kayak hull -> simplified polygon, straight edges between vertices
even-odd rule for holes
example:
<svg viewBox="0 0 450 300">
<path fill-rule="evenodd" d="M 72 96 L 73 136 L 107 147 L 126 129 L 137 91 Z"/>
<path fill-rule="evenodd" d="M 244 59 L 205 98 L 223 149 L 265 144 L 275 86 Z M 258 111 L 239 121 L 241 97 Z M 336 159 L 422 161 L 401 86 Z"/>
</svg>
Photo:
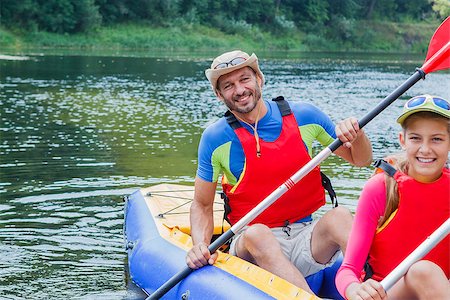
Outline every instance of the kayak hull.
<svg viewBox="0 0 450 300">
<path fill-rule="evenodd" d="M 124 232 L 130 278 L 136 285 L 149 295 L 178 272 L 186 268 L 185 258 L 187 250 L 192 246 L 188 230 L 188 217 L 180 221 L 172 219 L 168 214 L 164 215 L 160 212 L 166 209 L 166 202 L 178 198 L 174 194 L 183 194 L 180 201 L 185 201 L 192 193 L 192 187 L 188 187 L 176 185 L 160 185 L 145 189 L 138 190 L 126 198 Z M 318 299 L 278 277 L 252 264 L 225 253 L 219 253 L 219 260 L 212 266 L 206 266 L 194 271 L 164 295 L 162 299 Z M 313 275 L 307 278 L 314 292 L 319 294 L 328 293 L 327 298 L 338 299 L 333 293 L 337 292 L 334 286 L 334 274 L 340 264 L 336 264 L 331 268 Z M 177 206 L 177 202 L 169 204 L 170 210 Z M 223 224 L 216 229 L 221 230 L 226 229 Z M 165 190 L 169 190 L 168 195 L 161 196 Z M 224 214 L 219 212 L 215 218 L 220 218 Z M 326 280 L 329 284 L 329 288 L 323 284 Z M 184 213 L 188 213 L 188 208 L 184 207 Z"/>
</svg>

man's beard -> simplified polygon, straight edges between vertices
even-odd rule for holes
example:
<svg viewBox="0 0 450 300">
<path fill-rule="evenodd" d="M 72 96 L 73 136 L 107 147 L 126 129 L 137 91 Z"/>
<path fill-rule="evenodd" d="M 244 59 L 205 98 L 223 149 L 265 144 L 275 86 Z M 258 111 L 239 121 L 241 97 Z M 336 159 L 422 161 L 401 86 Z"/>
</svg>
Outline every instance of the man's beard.
<svg viewBox="0 0 450 300">
<path fill-rule="evenodd" d="M 251 91 L 246 91 L 242 94 L 240 95 L 236 95 L 231 101 L 227 99 L 224 98 L 224 102 L 230 111 L 233 111 L 244 114 L 253 111 L 257 105 L 259 100 L 261 97 L 261 89 L 257 86 L 253 94 L 253 100 L 248 106 L 242 107 L 237 106 L 235 101 L 242 97 L 244 97 L 252 95 Z"/>
</svg>

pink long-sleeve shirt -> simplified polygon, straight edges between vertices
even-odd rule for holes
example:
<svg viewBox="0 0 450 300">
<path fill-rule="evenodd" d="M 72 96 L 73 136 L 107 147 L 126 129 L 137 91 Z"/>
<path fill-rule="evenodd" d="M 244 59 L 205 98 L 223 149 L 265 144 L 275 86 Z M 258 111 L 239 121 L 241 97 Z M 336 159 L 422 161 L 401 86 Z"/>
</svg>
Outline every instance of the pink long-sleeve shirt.
<svg viewBox="0 0 450 300">
<path fill-rule="evenodd" d="M 361 273 L 367 258 L 377 227 L 379 219 L 384 215 L 386 204 L 386 198 L 385 177 L 384 173 L 379 173 L 369 179 L 366 183 L 362 191 L 357 207 L 354 221 L 348 242 L 347 248 L 343 262 L 336 276 L 336 285 L 340 294 L 345 298 L 345 291 L 350 283 L 356 282 L 360 282 Z"/>
</svg>

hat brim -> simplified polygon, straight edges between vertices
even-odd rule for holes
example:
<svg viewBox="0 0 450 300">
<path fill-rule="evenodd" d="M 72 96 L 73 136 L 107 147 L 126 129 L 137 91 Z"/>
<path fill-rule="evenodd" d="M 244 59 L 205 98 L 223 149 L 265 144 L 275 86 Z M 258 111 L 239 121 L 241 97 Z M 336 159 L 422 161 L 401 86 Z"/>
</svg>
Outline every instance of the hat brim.
<svg viewBox="0 0 450 300">
<path fill-rule="evenodd" d="M 237 65 L 225 68 L 217 69 L 207 69 L 205 70 L 205 74 L 207 78 L 211 84 L 214 91 L 217 89 L 217 82 L 220 77 L 224 75 L 232 72 L 236 70 L 240 69 L 244 67 L 249 67 L 253 69 L 257 75 L 257 76 L 261 78 L 262 82 L 261 86 L 264 82 L 264 76 L 259 68 L 258 61 L 258 59 L 254 53 L 249 57 L 249 58 L 242 63 Z"/>
<path fill-rule="evenodd" d="M 443 116 L 447 118 L 450 118 L 450 112 L 446 113 L 445 112 L 434 108 L 430 108 L 425 106 L 421 106 L 416 109 L 412 109 L 407 111 L 400 115 L 397 119 L 397 123 L 401 124 L 412 114 L 424 111 L 435 113 Z"/>
</svg>

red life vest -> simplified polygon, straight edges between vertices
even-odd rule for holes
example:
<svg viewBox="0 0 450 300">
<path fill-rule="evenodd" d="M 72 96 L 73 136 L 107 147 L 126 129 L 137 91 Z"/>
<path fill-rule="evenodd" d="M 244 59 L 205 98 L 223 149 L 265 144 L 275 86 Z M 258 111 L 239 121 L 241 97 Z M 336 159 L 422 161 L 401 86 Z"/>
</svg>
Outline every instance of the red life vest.
<svg viewBox="0 0 450 300">
<path fill-rule="evenodd" d="M 432 183 L 421 183 L 399 171 L 393 175 L 398 184 L 399 202 L 399 207 L 387 224 L 384 224 L 382 229 L 375 234 L 369 254 L 368 262 L 373 272 L 373 279 L 380 281 L 385 277 L 420 244 L 443 223 L 450 217 L 450 174 L 448 169 L 444 169 L 441 177 L 436 181 Z M 450 261 L 450 237 L 448 236 L 443 240 L 422 259 L 434 262 L 440 266 L 449 279 Z"/>
<path fill-rule="evenodd" d="M 231 210 L 227 215 L 232 226 L 309 161 L 311 160 L 303 141 L 294 115 L 290 109 L 288 102 L 284 100 L 278 100 L 277 104 L 282 114 L 282 128 L 279 136 L 274 142 L 266 142 L 260 138 L 261 156 L 257 158 L 256 151 L 256 142 L 254 136 L 241 126 L 233 115 L 228 115 L 229 122 L 238 137 L 243 148 L 246 160 L 243 173 L 235 186 L 222 182 L 223 191 L 228 198 L 228 203 Z M 286 225 L 286 221 L 290 223 L 295 222 L 309 215 L 325 204 L 325 196 L 321 181 L 320 169 L 317 167 L 307 175 L 277 200 L 249 224 L 261 223 L 271 227 L 277 227 Z M 230 121 L 230 117 L 235 120 L 233 126 Z"/>
</svg>

